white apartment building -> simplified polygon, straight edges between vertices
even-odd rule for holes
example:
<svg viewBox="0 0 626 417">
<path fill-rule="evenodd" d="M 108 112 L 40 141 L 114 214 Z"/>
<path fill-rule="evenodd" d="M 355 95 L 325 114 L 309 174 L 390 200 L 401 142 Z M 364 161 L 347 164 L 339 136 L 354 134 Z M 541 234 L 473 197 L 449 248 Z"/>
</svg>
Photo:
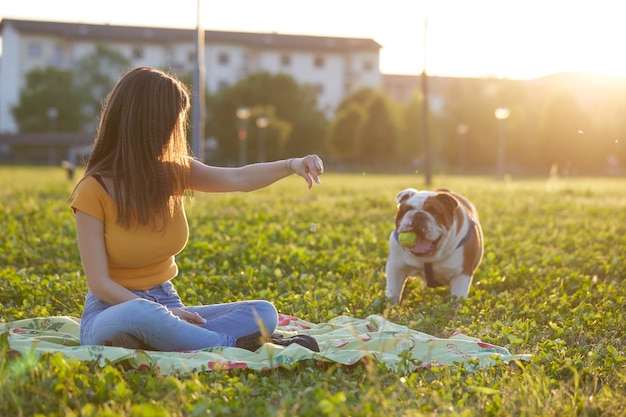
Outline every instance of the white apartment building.
<svg viewBox="0 0 626 417">
<path fill-rule="evenodd" d="M 204 61 L 207 91 L 213 93 L 255 72 L 264 71 L 274 74 L 283 73 L 290 75 L 299 83 L 313 85 L 317 89 L 320 108 L 330 115 L 345 95 L 361 87 L 379 88 L 383 84 L 378 62 L 381 45 L 371 39 L 239 32 L 205 31 Z M 0 35 L 2 42 L 2 55 L 0 59 L 0 133 L 14 133 L 18 130 L 10 109 L 19 102 L 19 94 L 24 85 L 26 75 L 31 69 L 50 66 L 69 69 L 83 57 L 93 52 L 97 44 L 102 44 L 123 54 L 133 67 L 142 65 L 167 69 L 178 74 L 192 73 L 196 66 L 196 31 L 191 29 L 156 28 L 5 19 L 0 22 Z"/>
</svg>

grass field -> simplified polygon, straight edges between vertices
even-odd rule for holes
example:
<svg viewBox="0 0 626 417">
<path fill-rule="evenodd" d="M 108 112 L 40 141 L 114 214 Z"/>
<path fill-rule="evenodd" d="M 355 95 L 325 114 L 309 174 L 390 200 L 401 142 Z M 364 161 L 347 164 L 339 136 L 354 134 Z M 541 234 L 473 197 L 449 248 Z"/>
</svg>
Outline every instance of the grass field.
<svg viewBox="0 0 626 417">
<path fill-rule="evenodd" d="M 322 185 L 309 191 L 302 180 L 294 177 L 266 189 L 246 194 L 197 195 L 187 211 L 192 232 L 189 244 L 178 260 L 181 272 L 174 282 L 187 304 L 224 302 L 249 298 L 271 299 L 281 312 L 319 323 L 343 314 L 361 318 L 375 313 L 420 331 L 447 338 L 454 330 L 509 349 L 513 353 L 532 353 L 533 359 L 521 367 L 502 365 L 473 372 L 462 366 L 418 371 L 409 375 L 391 372 L 373 361 L 352 367 L 302 363 L 291 370 L 208 372 L 166 377 L 154 371 L 125 371 L 117 365 L 101 367 L 56 355 L 8 359 L 6 336 L 0 337 L 0 416 L 264 416 L 497 416 L 617 416 L 626 414 L 626 179 L 564 179 L 548 183 L 545 179 L 501 181 L 484 177 L 435 177 L 433 187 L 446 186 L 470 197 L 480 211 L 487 253 L 476 275 L 470 297 L 455 308 L 445 289 L 427 289 L 418 279 L 409 282 L 405 304 L 391 308 L 384 301 L 384 271 L 388 235 L 393 226 L 396 192 L 405 187 L 421 188 L 424 180 L 417 176 L 354 175 L 329 173 L 322 178 Z M 74 225 L 67 198 L 72 187 L 61 168 L 0 168 L 0 321 L 61 314 L 79 317 L 86 287 L 75 242 Z"/>
</svg>

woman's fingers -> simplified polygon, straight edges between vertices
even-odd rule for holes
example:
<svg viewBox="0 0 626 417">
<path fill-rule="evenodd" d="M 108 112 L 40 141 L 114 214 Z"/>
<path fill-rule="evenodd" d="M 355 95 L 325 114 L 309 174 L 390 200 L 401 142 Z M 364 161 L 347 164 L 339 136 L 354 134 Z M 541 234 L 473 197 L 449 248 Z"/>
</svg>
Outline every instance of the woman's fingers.
<svg viewBox="0 0 626 417">
<path fill-rule="evenodd" d="M 313 185 L 314 180 L 317 184 L 321 184 L 319 176 L 323 173 L 324 169 L 322 160 L 317 155 L 313 154 L 297 160 L 301 163 L 295 171 L 300 175 L 306 180 L 310 189 Z"/>
<path fill-rule="evenodd" d="M 170 310 L 172 313 L 181 319 L 186 321 L 192 324 L 200 325 L 201 327 L 207 321 L 197 313 L 193 313 L 179 308 L 175 308 Z"/>
</svg>

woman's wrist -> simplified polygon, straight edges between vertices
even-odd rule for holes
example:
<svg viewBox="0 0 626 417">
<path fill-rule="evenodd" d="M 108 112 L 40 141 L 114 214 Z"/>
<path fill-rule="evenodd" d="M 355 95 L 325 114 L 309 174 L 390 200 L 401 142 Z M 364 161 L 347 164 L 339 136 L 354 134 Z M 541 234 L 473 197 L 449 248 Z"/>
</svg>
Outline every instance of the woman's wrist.
<svg viewBox="0 0 626 417">
<path fill-rule="evenodd" d="M 289 175 L 291 175 L 295 173 L 292 166 L 293 158 L 290 158 L 285 160 L 285 167 Z"/>
</svg>

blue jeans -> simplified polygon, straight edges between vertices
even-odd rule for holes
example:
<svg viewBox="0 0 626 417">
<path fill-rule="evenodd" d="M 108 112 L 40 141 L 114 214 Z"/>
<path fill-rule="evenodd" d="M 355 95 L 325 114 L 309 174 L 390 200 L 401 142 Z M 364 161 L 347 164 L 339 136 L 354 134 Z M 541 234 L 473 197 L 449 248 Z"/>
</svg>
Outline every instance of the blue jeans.
<svg viewBox="0 0 626 417">
<path fill-rule="evenodd" d="M 80 340 L 82 345 L 101 345 L 111 341 L 114 335 L 121 332 L 131 334 L 159 351 L 177 351 L 194 350 L 219 346 L 235 346 L 237 339 L 260 331 L 261 327 L 271 335 L 278 325 L 278 314 L 274 305 L 268 301 L 256 300 L 201 306 L 184 306 L 173 285 L 169 281 L 145 291 L 131 291 L 141 298 L 114 305 L 108 304 L 96 297 L 89 291 L 86 298 L 80 326 Z M 170 308 L 181 308 L 197 313 L 207 321 L 200 326 L 180 319 L 169 311 Z"/>
</svg>

